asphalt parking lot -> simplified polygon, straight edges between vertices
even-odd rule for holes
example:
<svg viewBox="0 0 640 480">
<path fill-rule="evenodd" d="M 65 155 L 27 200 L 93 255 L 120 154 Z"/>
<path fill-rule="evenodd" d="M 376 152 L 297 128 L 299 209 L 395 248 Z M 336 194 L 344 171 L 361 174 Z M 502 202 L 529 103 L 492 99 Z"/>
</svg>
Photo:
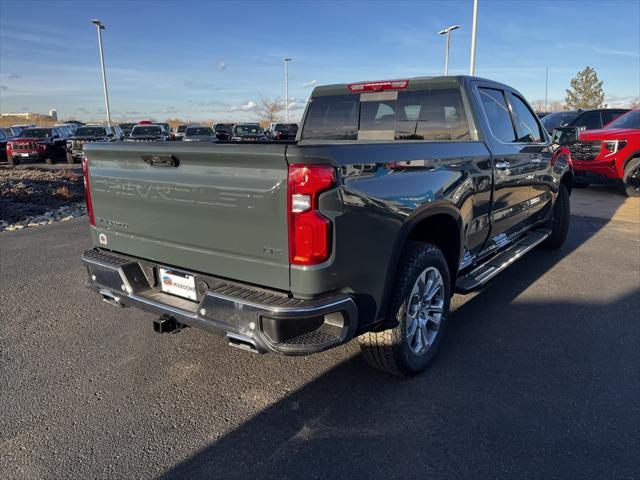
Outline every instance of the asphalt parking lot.
<svg viewBox="0 0 640 480">
<path fill-rule="evenodd" d="M 454 298 L 451 322 L 437 359 L 426 373 L 409 381 L 391 378 L 365 367 L 355 342 L 312 357 L 259 356 L 227 347 L 223 339 L 191 328 L 172 335 L 153 335 L 150 315 L 131 309 L 117 310 L 84 289 L 85 272 L 77 257 L 89 246 L 85 219 L 0 234 L 0 453 L 0 479 L 65 478 L 513 478 L 638 478 L 640 461 L 640 203 L 606 189 L 576 190 L 572 225 L 567 244 L 558 252 L 535 250 L 500 276 L 482 293 Z"/>
</svg>

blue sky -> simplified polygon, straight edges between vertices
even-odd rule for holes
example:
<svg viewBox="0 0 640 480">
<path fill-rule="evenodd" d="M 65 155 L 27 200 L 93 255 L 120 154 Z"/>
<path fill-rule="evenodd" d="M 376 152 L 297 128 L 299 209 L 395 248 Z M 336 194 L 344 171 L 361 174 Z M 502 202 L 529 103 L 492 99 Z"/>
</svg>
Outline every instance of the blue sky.
<svg viewBox="0 0 640 480">
<path fill-rule="evenodd" d="M 468 73 L 472 9 L 472 0 L 406 2 L 387 0 L 376 2 L 246 2 L 100 1 L 24 1 L 0 0 L 0 111 L 45 112 L 54 107 L 65 118 L 99 119 L 105 116 L 95 28 L 89 19 L 100 18 L 108 28 L 103 32 L 112 114 L 116 119 L 153 117 L 158 120 L 174 117 L 193 119 L 256 120 L 253 104 L 262 96 L 284 96 L 282 56 L 291 57 L 289 81 L 293 117 L 299 117 L 313 85 L 364 80 L 442 74 L 444 63 L 444 37 L 435 34 L 446 25 L 457 24 L 463 28 L 453 32 L 449 74 Z M 545 98 L 545 67 L 549 67 L 549 100 L 561 100 L 572 76 L 587 65 L 594 66 L 603 81 L 608 104 L 627 102 L 640 94 L 640 0 L 568 0 L 536 1 L 480 0 L 476 62 L 476 74 L 510 84 L 524 93 L 530 101 Z"/>
</svg>

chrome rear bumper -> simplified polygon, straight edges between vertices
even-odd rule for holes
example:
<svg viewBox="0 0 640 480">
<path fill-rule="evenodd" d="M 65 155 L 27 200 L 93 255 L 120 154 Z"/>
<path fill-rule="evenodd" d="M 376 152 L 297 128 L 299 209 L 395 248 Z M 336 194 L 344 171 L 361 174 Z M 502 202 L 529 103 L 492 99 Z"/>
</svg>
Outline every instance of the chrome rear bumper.
<svg viewBox="0 0 640 480">
<path fill-rule="evenodd" d="M 358 314 L 355 302 L 349 295 L 337 293 L 310 300 L 290 298 L 286 293 L 251 286 L 192 272 L 184 272 L 195 276 L 199 300 L 195 302 L 164 293 L 160 290 L 157 275 L 158 264 L 98 249 L 84 251 L 81 258 L 89 273 L 88 287 L 98 292 L 109 303 L 124 307 L 133 306 L 159 315 L 172 317 L 179 323 L 225 335 L 233 346 L 244 346 L 260 353 L 275 352 L 290 355 L 305 355 L 325 350 L 341 344 L 351 339 L 356 329 Z"/>
</svg>

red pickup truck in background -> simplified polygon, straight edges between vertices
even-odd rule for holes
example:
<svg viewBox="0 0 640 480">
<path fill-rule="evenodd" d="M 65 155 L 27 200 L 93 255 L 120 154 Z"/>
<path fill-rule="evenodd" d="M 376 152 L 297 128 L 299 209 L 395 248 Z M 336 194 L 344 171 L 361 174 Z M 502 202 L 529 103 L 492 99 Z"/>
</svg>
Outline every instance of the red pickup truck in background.
<svg viewBox="0 0 640 480">
<path fill-rule="evenodd" d="M 591 184 L 601 184 L 622 185 L 627 195 L 636 197 L 640 196 L 640 110 L 633 110 L 613 121 L 601 129 L 580 132 L 579 141 L 570 146 L 571 156 L 575 171 L 575 184 L 583 186 Z"/>
</svg>

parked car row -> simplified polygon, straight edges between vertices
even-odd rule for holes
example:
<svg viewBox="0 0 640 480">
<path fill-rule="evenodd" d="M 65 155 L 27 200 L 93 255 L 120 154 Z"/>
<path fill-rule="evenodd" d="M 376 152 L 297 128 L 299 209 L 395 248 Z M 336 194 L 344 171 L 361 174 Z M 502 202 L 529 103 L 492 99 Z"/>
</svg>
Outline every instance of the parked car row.
<svg viewBox="0 0 640 480">
<path fill-rule="evenodd" d="M 177 140 L 202 141 L 270 141 L 295 140 L 298 129 L 297 123 L 271 123 L 267 129 L 262 129 L 259 123 L 239 123 L 235 124 L 227 123 L 217 123 L 210 128 L 196 124 L 190 125 L 178 125 L 173 132 L 173 139 Z M 193 130 L 198 128 L 203 130 Z"/>
<path fill-rule="evenodd" d="M 549 134 L 555 128 L 568 126 L 577 127 L 581 130 L 585 130 L 600 129 L 629 111 L 629 109 L 587 109 L 585 110 L 571 110 L 555 112 L 544 115 L 541 119 L 541 122 Z"/>
</svg>

